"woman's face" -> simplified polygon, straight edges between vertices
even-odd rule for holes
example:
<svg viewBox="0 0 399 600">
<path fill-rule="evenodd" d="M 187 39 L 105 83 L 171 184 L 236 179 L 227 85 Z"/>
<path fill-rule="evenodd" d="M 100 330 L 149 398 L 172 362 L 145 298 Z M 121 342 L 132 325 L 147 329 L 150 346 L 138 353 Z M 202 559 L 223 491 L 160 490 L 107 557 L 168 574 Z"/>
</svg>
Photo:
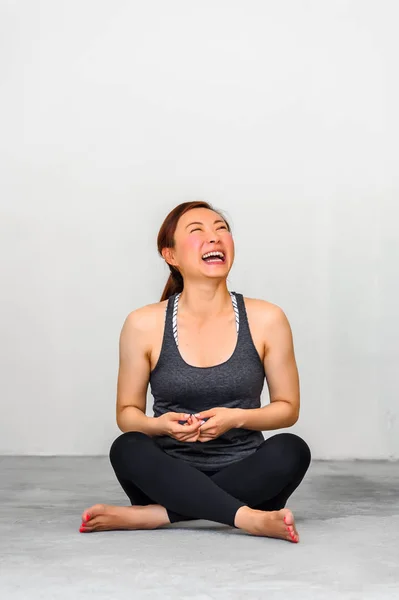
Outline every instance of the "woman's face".
<svg viewBox="0 0 399 600">
<path fill-rule="evenodd" d="M 175 247 L 171 249 L 165 249 L 163 254 L 169 263 L 177 267 L 184 277 L 191 279 L 204 276 L 215 278 L 226 278 L 231 268 L 234 260 L 234 244 L 232 236 L 228 230 L 226 222 L 218 213 L 206 208 L 197 208 L 189 211 L 180 217 L 175 232 Z M 218 254 L 209 257 L 210 252 Z"/>
</svg>

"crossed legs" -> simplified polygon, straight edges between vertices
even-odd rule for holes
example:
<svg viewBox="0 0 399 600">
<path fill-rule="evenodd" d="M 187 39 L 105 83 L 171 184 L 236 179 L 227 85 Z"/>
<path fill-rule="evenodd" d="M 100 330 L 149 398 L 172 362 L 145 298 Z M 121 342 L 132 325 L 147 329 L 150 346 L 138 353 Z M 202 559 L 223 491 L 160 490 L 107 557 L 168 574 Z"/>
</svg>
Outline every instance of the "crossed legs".
<svg viewBox="0 0 399 600">
<path fill-rule="evenodd" d="M 245 529 L 252 533 L 252 524 L 247 523 L 248 519 L 264 521 L 266 516 L 284 519 L 293 522 L 288 526 L 294 531 L 293 515 L 288 509 L 283 510 L 288 499 L 301 482 L 309 466 L 311 458 L 309 447 L 301 438 L 291 433 L 279 433 L 264 441 L 253 454 L 210 475 L 204 473 L 184 461 L 169 456 L 148 436 L 139 432 L 125 432 L 113 442 L 110 451 L 110 459 L 117 478 L 136 511 L 131 526 L 114 528 L 151 528 L 169 523 L 194 519 L 206 519 Z M 261 532 L 266 528 L 257 524 L 256 531 L 260 528 L 258 535 L 269 535 Z M 149 510 L 137 510 L 151 508 L 151 525 L 148 521 Z"/>
</svg>

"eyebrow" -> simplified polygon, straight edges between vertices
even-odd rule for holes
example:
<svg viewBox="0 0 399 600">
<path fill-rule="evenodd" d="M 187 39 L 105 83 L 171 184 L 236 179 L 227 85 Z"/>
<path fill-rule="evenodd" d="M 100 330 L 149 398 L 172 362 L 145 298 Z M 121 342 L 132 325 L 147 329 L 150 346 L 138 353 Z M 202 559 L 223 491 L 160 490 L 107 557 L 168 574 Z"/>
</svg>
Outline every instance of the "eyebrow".
<svg viewBox="0 0 399 600">
<path fill-rule="evenodd" d="M 196 224 L 203 225 L 203 223 L 201 222 L 192 222 L 186 226 L 186 229 L 191 226 Z M 225 223 L 225 221 L 221 219 L 218 219 L 214 221 L 214 224 L 219 223 Z"/>
</svg>

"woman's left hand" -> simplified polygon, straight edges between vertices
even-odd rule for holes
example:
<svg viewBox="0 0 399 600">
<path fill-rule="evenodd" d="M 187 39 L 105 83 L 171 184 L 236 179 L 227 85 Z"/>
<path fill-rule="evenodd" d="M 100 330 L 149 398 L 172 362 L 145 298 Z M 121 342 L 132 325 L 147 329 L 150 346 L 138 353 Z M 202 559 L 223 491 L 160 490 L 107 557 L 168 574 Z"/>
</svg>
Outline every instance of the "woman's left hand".
<svg viewBox="0 0 399 600">
<path fill-rule="evenodd" d="M 195 416 L 200 420 L 207 418 L 208 420 L 199 427 L 199 436 L 197 441 L 202 442 L 206 442 L 212 439 L 215 439 L 227 431 L 236 427 L 236 409 L 234 409 L 223 407 L 218 407 L 197 413 Z"/>
</svg>

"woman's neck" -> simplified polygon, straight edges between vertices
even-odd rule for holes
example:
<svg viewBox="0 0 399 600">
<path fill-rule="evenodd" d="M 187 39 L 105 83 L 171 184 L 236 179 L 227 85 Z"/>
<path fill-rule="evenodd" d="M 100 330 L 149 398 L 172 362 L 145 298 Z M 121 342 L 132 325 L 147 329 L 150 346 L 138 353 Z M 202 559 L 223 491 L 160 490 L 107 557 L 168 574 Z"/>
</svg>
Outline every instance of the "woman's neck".
<svg viewBox="0 0 399 600">
<path fill-rule="evenodd" d="M 219 315 L 227 310 L 231 309 L 231 298 L 225 280 L 221 283 L 203 284 L 202 285 L 185 283 L 183 291 L 179 300 L 179 311 L 191 317 L 200 319 L 200 320 L 214 317 Z"/>
</svg>

